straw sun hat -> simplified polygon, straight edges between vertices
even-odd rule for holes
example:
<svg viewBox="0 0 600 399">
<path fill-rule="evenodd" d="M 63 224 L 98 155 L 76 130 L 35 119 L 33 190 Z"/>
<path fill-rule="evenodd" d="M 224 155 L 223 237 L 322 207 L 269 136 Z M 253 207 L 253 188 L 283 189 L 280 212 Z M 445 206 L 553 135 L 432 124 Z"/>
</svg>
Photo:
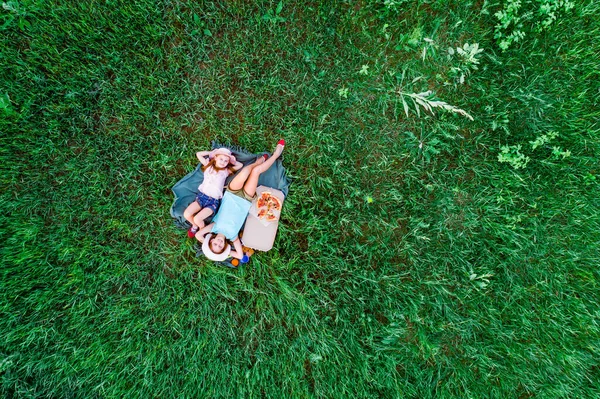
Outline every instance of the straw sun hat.
<svg viewBox="0 0 600 399">
<path fill-rule="evenodd" d="M 235 157 L 229 149 L 225 148 L 217 148 L 219 149 L 212 150 L 209 154 L 209 159 L 213 159 L 216 155 L 224 155 L 229 157 L 230 159 L 230 163 L 234 165 L 236 164 L 236 159 Z"/>
<path fill-rule="evenodd" d="M 217 254 L 212 251 L 210 247 L 209 243 L 214 234 L 210 233 L 205 237 L 202 247 L 202 250 L 206 257 L 211 260 L 219 262 L 224 260 L 228 258 L 231 250 L 231 246 L 227 243 L 224 250 L 221 254 Z"/>
</svg>

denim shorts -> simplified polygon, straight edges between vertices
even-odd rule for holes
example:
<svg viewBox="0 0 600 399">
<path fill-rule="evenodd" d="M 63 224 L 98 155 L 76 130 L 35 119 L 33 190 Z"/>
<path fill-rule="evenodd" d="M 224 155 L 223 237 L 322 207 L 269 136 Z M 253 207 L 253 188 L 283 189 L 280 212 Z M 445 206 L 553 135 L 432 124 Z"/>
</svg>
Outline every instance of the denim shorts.
<svg viewBox="0 0 600 399">
<path fill-rule="evenodd" d="M 196 196 L 196 200 L 201 207 L 202 208 L 208 208 L 213 210 L 213 214 L 216 214 L 221 202 L 221 200 L 208 196 L 201 192 L 198 192 Z"/>
</svg>

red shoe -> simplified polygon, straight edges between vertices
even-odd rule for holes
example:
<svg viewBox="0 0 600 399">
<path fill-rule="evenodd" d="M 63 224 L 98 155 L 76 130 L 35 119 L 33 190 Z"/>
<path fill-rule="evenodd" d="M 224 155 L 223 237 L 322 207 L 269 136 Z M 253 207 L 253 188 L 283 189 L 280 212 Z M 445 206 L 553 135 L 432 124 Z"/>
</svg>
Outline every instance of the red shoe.
<svg viewBox="0 0 600 399">
<path fill-rule="evenodd" d="M 280 145 L 285 146 L 285 141 L 286 140 L 282 139 L 280 140 L 279 140 L 277 144 Z"/>
<path fill-rule="evenodd" d="M 199 228 L 196 227 L 194 230 L 194 227 L 192 227 L 188 230 L 187 234 L 189 238 L 194 238 L 196 233 L 198 232 Z"/>
</svg>

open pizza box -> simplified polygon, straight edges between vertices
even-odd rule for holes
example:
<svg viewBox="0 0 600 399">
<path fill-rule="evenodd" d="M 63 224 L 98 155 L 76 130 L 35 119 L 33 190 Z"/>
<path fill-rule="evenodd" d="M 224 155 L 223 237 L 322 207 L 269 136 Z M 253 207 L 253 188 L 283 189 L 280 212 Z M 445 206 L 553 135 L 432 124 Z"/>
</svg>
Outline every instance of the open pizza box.
<svg viewBox="0 0 600 399">
<path fill-rule="evenodd" d="M 278 227 L 280 214 L 284 199 L 283 193 L 279 190 L 264 186 L 259 186 L 256 191 L 256 197 L 253 202 L 248 215 L 241 240 L 244 246 L 261 251 L 269 251 L 273 246 Z"/>
</svg>

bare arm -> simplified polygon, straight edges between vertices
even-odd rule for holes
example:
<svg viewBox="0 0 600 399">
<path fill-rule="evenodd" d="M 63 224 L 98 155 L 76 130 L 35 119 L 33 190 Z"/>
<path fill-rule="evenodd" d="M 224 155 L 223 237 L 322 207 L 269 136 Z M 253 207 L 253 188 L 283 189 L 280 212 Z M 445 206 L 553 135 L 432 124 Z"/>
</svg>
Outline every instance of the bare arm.
<svg viewBox="0 0 600 399">
<path fill-rule="evenodd" d="M 232 167 L 233 171 L 237 171 L 243 167 L 243 164 L 241 162 L 237 161 L 236 161 L 235 165 Z"/>
<path fill-rule="evenodd" d="M 208 151 L 199 151 L 201 152 L 197 152 L 196 155 L 199 160 L 202 164 L 202 165 L 206 166 L 209 160 L 208 159 L 210 152 Z"/>
<path fill-rule="evenodd" d="M 209 233 L 211 230 L 214 224 L 215 223 L 210 223 L 212 224 L 207 225 L 198 231 L 195 236 L 198 241 L 202 243 L 204 242 L 205 235 Z"/>
<path fill-rule="evenodd" d="M 230 256 L 235 257 L 233 258 L 241 259 L 244 255 L 241 243 L 238 237 L 233 242 L 234 250 L 230 251 Z"/>
</svg>

